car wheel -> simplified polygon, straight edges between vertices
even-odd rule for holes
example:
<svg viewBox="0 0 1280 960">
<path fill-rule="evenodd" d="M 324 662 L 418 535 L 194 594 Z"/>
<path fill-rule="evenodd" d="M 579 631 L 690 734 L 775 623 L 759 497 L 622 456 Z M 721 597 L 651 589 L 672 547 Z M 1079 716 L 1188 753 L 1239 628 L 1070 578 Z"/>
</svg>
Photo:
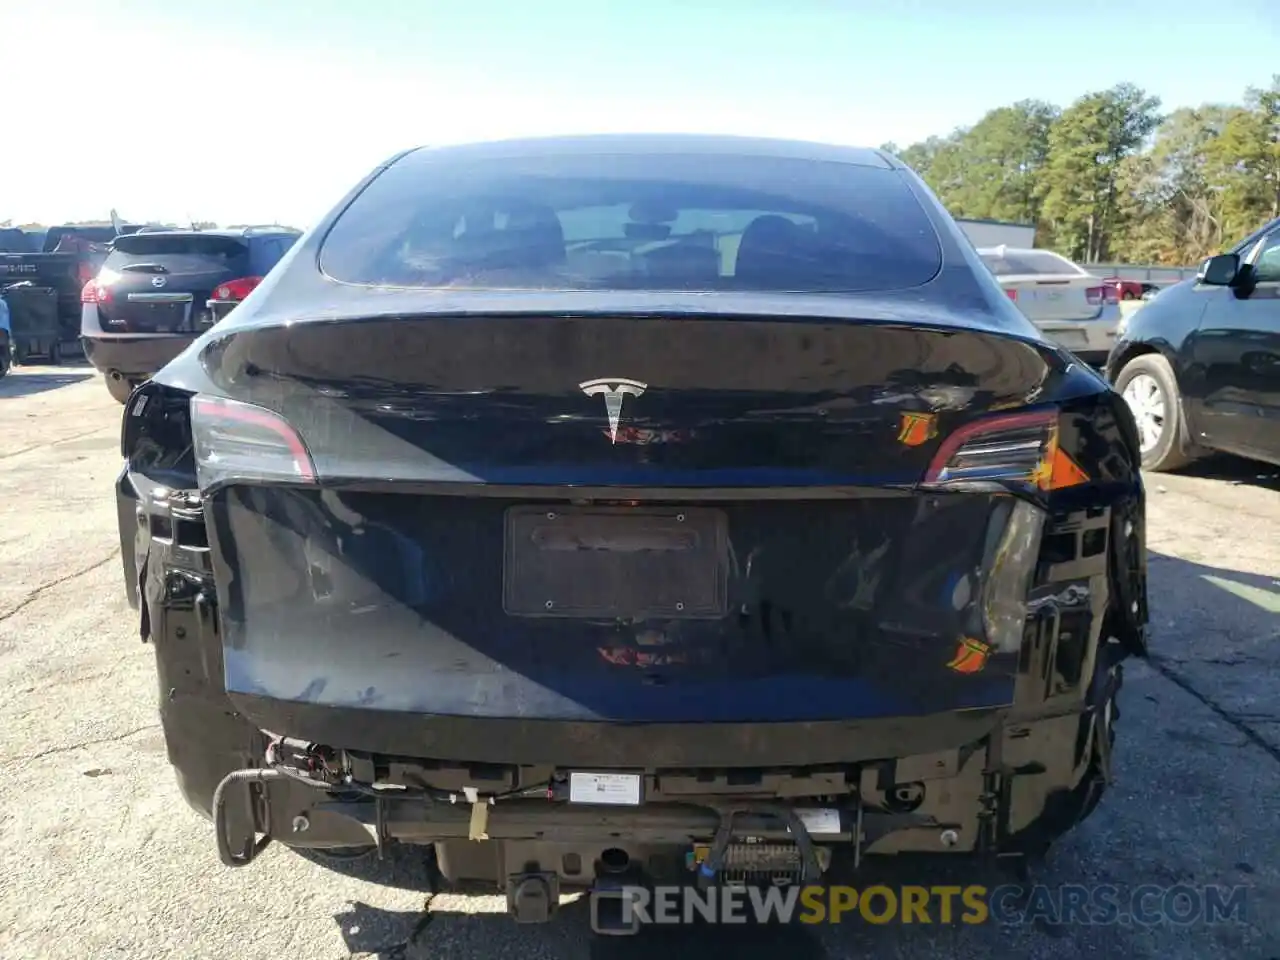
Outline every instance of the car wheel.
<svg viewBox="0 0 1280 960">
<path fill-rule="evenodd" d="M 1172 369 L 1166 359 L 1158 354 L 1146 354 L 1133 359 L 1121 370 L 1114 387 L 1121 394 L 1133 415 L 1138 428 L 1142 469 L 1158 472 L 1173 470 L 1185 465 L 1194 459 L 1182 451 L 1183 429 L 1180 396 Z"/>
<path fill-rule="evenodd" d="M 133 383 L 123 378 L 113 378 L 109 376 L 105 378 L 107 388 L 112 398 L 123 405 L 127 402 L 133 391 L 134 387 Z"/>
<path fill-rule="evenodd" d="M 11 363 L 10 352 L 7 347 L 0 347 L 0 378 L 4 377 L 10 370 Z"/>
<path fill-rule="evenodd" d="M 1101 702 L 1093 705 L 1093 728 L 1089 731 L 1090 755 L 1086 773 L 1081 785 L 1088 784 L 1076 823 L 1081 822 L 1095 810 L 1112 775 L 1110 758 L 1116 742 L 1116 721 L 1122 716 L 1118 704 L 1119 691 L 1123 685 L 1123 664 L 1114 662 L 1105 673 L 1095 677 L 1095 689 L 1093 693 Z"/>
</svg>

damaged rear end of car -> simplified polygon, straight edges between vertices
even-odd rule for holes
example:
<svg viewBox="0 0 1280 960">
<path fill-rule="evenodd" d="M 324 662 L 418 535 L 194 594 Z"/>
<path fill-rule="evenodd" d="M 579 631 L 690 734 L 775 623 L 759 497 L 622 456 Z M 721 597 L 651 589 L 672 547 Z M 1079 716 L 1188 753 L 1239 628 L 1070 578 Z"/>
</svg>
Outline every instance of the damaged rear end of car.
<svg viewBox="0 0 1280 960">
<path fill-rule="evenodd" d="M 536 280 L 440 293 L 438 253 L 422 285 L 347 266 L 322 248 L 343 241 L 331 223 L 299 243 L 287 268 L 129 401 L 118 495 L 127 587 L 156 653 L 165 737 L 187 801 L 213 819 L 223 862 L 244 865 L 274 837 L 295 848 L 384 851 L 389 844 L 431 845 L 445 877 L 495 882 L 520 920 L 547 919 L 562 888 L 591 887 L 603 898 L 622 883 L 818 880 L 839 862 L 914 851 L 1033 857 L 1092 810 L 1107 782 L 1121 659 L 1144 652 L 1145 575 L 1142 490 L 1125 406 L 1096 376 L 1025 327 L 916 179 L 882 159 L 930 230 L 916 277 L 836 291 L 811 273 L 831 223 L 810 205 L 817 241 L 777 232 L 811 272 L 747 289 L 750 265 L 775 277 L 787 258 L 769 260 L 768 210 L 724 193 L 712 207 L 751 212 L 749 226 L 727 226 L 739 266 L 726 268 L 722 237 L 633 199 L 621 237 L 557 237 L 555 245 L 591 247 L 590 270 L 633 271 L 556 292 L 536 278 L 545 261 L 516 263 Z M 501 191 L 468 194 L 464 218 L 497 203 L 513 207 L 497 229 L 545 237 L 548 219 L 512 200 L 514 177 Z M 466 263 L 511 269 L 513 241 L 485 234 L 464 244 Z M 691 280 L 653 273 L 703 262 L 711 273 Z"/>
</svg>

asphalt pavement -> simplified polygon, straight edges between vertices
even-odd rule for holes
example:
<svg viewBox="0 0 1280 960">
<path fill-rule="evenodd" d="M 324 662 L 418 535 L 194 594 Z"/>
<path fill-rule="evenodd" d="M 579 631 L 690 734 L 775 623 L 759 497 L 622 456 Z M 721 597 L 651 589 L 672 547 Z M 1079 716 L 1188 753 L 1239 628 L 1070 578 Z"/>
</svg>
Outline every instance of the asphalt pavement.
<svg viewBox="0 0 1280 960">
<path fill-rule="evenodd" d="M 88 367 L 20 368 L 0 381 L 0 725 L 0 956 L 7 958 L 286 958 L 487 958 L 508 953 L 526 958 L 717 957 L 1074 958 L 1083 954 L 1120 958 L 1278 960 L 1280 952 L 1280 469 L 1226 459 L 1205 462 L 1184 475 L 1148 477 L 1153 658 L 1127 665 L 1116 756 L 1117 781 L 1095 815 L 1063 842 L 1038 880 L 1043 884 L 1244 888 L 1244 912 L 1215 922 L 1054 923 L 1052 918 L 982 926 L 846 924 L 743 931 L 725 928 L 626 938 L 594 939 L 580 904 L 546 927 L 518 927 L 506 917 L 500 897 L 431 892 L 422 859 L 406 853 L 349 873 L 335 872 L 277 845 L 245 870 L 229 870 L 218 862 L 210 826 L 180 800 L 158 724 L 152 655 L 124 598 L 112 490 L 118 463 L 120 409 Z M 934 877 L 890 875 L 896 882 L 931 883 Z M 957 882 L 1000 882 L 976 873 Z"/>
</svg>

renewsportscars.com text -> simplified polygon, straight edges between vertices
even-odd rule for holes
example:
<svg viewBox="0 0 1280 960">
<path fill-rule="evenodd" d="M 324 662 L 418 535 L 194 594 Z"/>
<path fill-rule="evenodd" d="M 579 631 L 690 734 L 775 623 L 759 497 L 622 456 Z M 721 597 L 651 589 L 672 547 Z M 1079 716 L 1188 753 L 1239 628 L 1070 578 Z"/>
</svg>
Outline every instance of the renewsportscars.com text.
<svg viewBox="0 0 1280 960">
<path fill-rule="evenodd" d="M 1127 889 L 1112 885 L 1063 885 L 1051 886 L 871 886 L 860 889 L 851 886 L 723 887 L 701 890 L 690 887 L 624 887 L 620 889 L 622 921 L 627 924 L 750 923 L 820 923 L 1016 925 L 1034 922 L 1061 925 L 1190 925 L 1246 922 L 1247 888 L 1240 886 L 1141 886 Z M 593 923 L 598 915 L 596 903 L 592 904 Z"/>
</svg>

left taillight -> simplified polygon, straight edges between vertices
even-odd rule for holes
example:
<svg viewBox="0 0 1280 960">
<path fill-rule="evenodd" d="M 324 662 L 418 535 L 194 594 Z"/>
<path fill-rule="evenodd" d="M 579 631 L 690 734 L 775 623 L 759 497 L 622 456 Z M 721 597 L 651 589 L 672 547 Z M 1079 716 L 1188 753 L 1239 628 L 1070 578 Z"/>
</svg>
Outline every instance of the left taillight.
<svg viewBox="0 0 1280 960">
<path fill-rule="evenodd" d="M 262 277 L 254 276 L 235 279 L 218 285 L 213 292 L 213 299 L 223 301 L 240 301 L 246 298 L 262 281 Z"/>
<path fill-rule="evenodd" d="M 1086 288 L 1085 293 L 1087 302 L 1092 306 L 1101 306 L 1106 300 L 1107 287 L 1102 286 Z"/>
<path fill-rule="evenodd" d="M 925 474 L 924 483 L 930 486 L 955 486 L 973 483 L 1007 483 L 1029 486 L 1044 492 L 1080 485 L 1089 481 L 1088 475 L 1059 445 L 1058 413 L 1054 408 L 988 416 L 960 427 L 944 440 Z"/>
<path fill-rule="evenodd" d="M 236 481 L 275 481 L 314 484 L 316 477 L 314 463 L 303 440 L 288 422 L 270 410 L 240 401 L 197 395 L 190 401 L 191 425 L 198 483 L 202 492 L 220 484 Z"/>
<path fill-rule="evenodd" d="M 111 288 L 95 278 L 87 281 L 82 288 L 80 298 L 82 304 L 99 304 L 110 303 L 112 299 Z"/>
</svg>

